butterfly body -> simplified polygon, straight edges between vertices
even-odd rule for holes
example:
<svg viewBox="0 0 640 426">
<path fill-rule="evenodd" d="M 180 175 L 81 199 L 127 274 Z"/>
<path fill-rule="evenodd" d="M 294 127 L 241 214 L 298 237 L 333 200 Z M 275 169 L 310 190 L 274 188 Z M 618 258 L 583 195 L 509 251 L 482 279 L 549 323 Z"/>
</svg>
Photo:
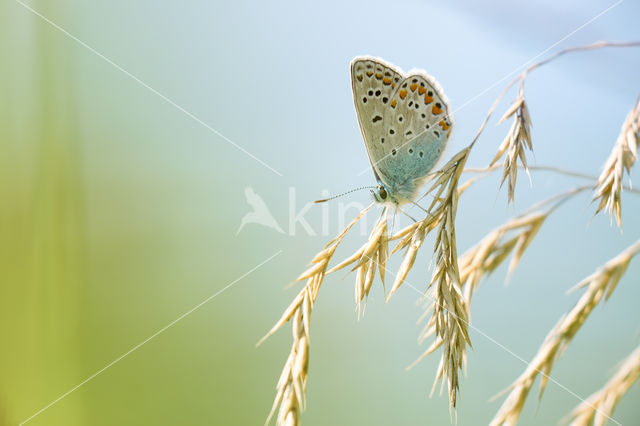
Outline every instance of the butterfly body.
<svg viewBox="0 0 640 426">
<path fill-rule="evenodd" d="M 379 189 L 373 195 L 378 202 L 400 204 L 413 200 L 419 188 L 444 152 L 452 127 L 452 121 L 449 111 L 449 103 L 438 83 L 424 71 L 412 71 L 406 75 L 399 69 L 381 59 L 363 56 L 355 58 L 351 63 L 351 78 L 355 109 L 367 151 Z"/>
</svg>

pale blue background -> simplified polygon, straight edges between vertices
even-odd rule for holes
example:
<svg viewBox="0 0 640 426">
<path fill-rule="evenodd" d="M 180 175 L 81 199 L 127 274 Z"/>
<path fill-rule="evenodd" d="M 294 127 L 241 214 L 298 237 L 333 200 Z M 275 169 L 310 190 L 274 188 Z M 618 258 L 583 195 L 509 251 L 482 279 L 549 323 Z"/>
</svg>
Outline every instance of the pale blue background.
<svg viewBox="0 0 640 426">
<path fill-rule="evenodd" d="M 11 0 L 0 9 L 22 37 L 6 41 L 8 58 L 20 57 L 32 47 L 28 33 L 37 29 L 68 48 L 82 149 L 90 266 L 86 290 L 77 376 L 60 379 L 59 394 L 10 415 L 17 420 L 25 418 L 278 250 L 284 253 L 62 401 L 83 406 L 83 424 L 262 424 L 271 403 L 275 386 L 291 342 L 288 326 L 257 350 L 254 343 L 272 326 L 296 292 L 285 287 L 331 237 L 306 235 L 300 227 L 294 238 L 252 224 L 235 236 L 241 217 L 248 211 L 243 188 L 250 186 L 263 197 L 281 226 L 287 227 L 289 187 L 295 187 L 298 207 L 327 190 L 334 193 L 374 183 L 371 173 L 357 175 L 368 166 L 351 99 L 348 65 L 353 56 L 368 54 L 382 57 L 404 69 L 423 68 L 438 79 L 455 109 L 614 3 L 602 1 L 474 2 L 342 2 L 68 1 L 31 3 L 38 11 L 283 174 L 277 176 L 109 64 Z M 355 321 L 352 278 L 339 275 L 326 279 L 313 313 L 311 356 L 305 425 L 348 424 L 449 424 L 446 396 L 427 398 L 439 356 L 433 356 L 408 373 L 403 369 L 419 355 L 416 292 L 404 286 L 386 306 L 377 280 L 364 319 Z M 630 195 L 623 200 L 624 234 L 603 215 L 592 219 L 594 208 L 587 194 L 576 197 L 548 219 L 506 288 L 503 267 L 482 284 L 473 301 L 472 324 L 525 360 L 531 358 L 551 327 L 574 303 L 578 295 L 565 296 L 565 290 L 640 237 L 639 197 Z M 609 49 L 565 57 L 531 74 L 525 88 L 533 123 L 534 164 L 557 166 L 597 175 L 639 90 L 640 49 Z M 639 260 L 635 260 L 609 302 L 597 308 L 553 370 L 552 377 L 584 398 L 603 385 L 619 361 L 638 344 Z M 514 207 L 506 204 L 505 189 L 498 191 L 498 174 L 485 180 L 461 199 L 457 223 L 458 246 L 461 253 L 497 225 L 544 197 L 582 182 L 548 173 L 533 173 L 533 188 L 521 173 Z M 467 377 L 462 380 L 458 411 L 458 425 L 487 424 L 503 401 L 487 402 L 522 372 L 526 365 L 473 330 Z M 627 0 L 551 50 L 598 41 L 640 39 L 640 4 Z M 539 407 L 533 393 L 522 415 L 522 425 L 554 424 L 580 402 L 551 382 Z M 506 80 L 455 114 L 456 124 L 447 157 L 468 144 Z M 487 166 L 508 128 L 493 120 L 473 151 L 468 165 Z M 637 386 L 622 401 L 613 416 L 624 425 L 637 424 L 639 395 Z M 429 237 L 408 281 L 425 289 L 432 241 Z M 57 405 L 29 424 L 49 425 Z M 356 234 L 337 255 L 346 255 L 362 241 Z M 306 215 L 313 228 L 320 229 L 320 208 Z M 365 191 L 349 195 L 347 200 L 368 203 L 370 195 Z M 331 233 L 337 232 L 337 203 L 332 203 Z"/>
</svg>

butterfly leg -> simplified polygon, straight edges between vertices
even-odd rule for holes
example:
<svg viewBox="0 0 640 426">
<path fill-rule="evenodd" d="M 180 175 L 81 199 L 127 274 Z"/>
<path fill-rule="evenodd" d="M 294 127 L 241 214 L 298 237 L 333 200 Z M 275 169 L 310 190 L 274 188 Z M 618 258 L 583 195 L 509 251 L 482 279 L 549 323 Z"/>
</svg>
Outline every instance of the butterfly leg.
<svg viewBox="0 0 640 426">
<path fill-rule="evenodd" d="M 398 206 L 396 206 L 396 211 L 398 210 L 413 221 L 414 223 L 418 221 L 415 219 L 403 210 Z M 395 218 L 395 215 L 394 216 Z"/>
</svg>

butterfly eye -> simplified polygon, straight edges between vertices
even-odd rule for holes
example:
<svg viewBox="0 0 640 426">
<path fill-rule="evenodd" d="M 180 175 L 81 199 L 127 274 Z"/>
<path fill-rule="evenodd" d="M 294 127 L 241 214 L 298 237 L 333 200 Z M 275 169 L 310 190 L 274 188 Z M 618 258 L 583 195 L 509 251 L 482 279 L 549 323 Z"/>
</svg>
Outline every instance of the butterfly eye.
<svg viewBox="0 0 640 426">
<path fill-rule="evenodd" d="M 383 198 L 383 200 L 387 198 L 387 193 L 384 187 L 380 187 L 379 190 L 379 195 L 382 200 Z"/>
</svg>

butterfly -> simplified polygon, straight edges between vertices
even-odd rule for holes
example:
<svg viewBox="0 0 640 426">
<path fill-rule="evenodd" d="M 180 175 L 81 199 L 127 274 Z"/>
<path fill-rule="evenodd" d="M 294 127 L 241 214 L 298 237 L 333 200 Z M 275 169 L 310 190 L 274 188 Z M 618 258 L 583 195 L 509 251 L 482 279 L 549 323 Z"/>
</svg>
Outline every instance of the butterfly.
<svg viewBox="0 0 640 426">
<path fill-rule="evenodd" d="M 402 70 L 378 58 L 362 56 L 354 58 L 351 63 L 351 79 L 354 103 L 361 131 L 374 174 L 378 184 L 376 191 L 372 191 L 376 201 L 383 203 L 392 203 L 399 205 L 413 200 L 419 188 L 438 161 L 444 151 L 452 129 L 453 121 L 449 112 L 449 102 L 437 81 L 422 70 L 414 70 L 405 75 Z"/>
</svg>

